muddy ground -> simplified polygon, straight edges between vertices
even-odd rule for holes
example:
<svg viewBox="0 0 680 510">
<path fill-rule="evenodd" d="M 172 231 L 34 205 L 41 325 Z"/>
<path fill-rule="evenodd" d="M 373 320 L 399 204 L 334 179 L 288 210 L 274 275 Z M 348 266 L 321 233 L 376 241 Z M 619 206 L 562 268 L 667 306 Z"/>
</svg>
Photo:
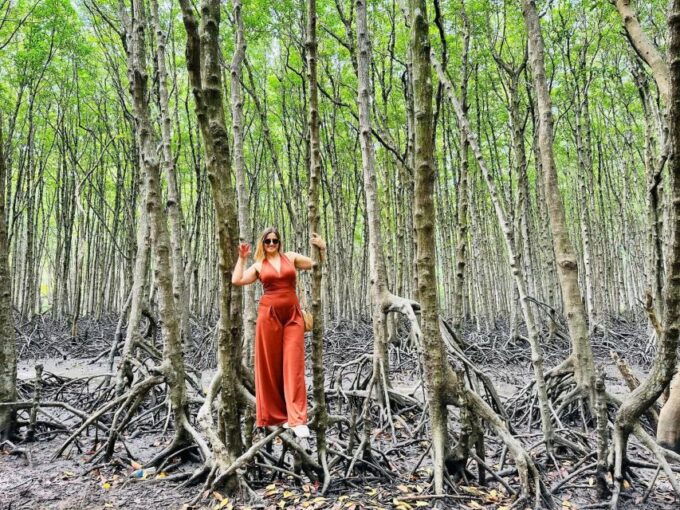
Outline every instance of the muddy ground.
<svg viewBox="0 0 680 510">
<path fill-rule="evenodd" d="M 437 503 L 443 508 L 505 510 L 514 502 L 505 487 L 491 478 L 484 487 L 476 483 L 471 462 L 469 479 L 460 480 L 445 498 L 436 498 L 429 494 L 431 466 L 427 440 L 411 436 L 411 430 L 421 419 L 420 411 L 407 411 L 395 423 L 396 440 L 388 428 L 374 429 L 372 440 L 384 454 L 382 463 L 389 468 L 390 478 L 369 471 L 335 478 L 326 496 L 320 496 L 318 485 L 301 476 L 253 470 L 250 483 L 259 497 L 247 503 L 226 498 L 218 492 L 201 493 L 201 485 L 185 487 L 166 478 L 198 467 L 190 463 L 158 473 L 133 471 L 163 448 L 172 436 L 171 432 L 141 427 L 132 431 L 118 443 L 114 464 L 89 462 L 100 437 L 92 430 L 61 458 L 52 457 L 68 434 L 39 432 L 36 441 L 4 445 L 0 450 L 0 509 L 117 509 L 136 510 L 197 508 L 338 509 L 379 508 L 405 510 L 434 507 Z M 21 324 L 18 345 L 22 355 L 19 372 L 24 399 L 29 397 L 37 363 L 43 364 L 45 376 L 61 381 L 85 377 L 100 378 L 110 373 L 109 362 L 99 355 L 110 350 L 116 319 L 84 320 L 76 339 L 71 338 L 68 325 L 40 318 Z M 504 402 L 532 380 L 528 346 L 521 339 L 509 339 L 507 323 L 482 326 L 469 325 L 462 336 L 468 345 L 465 353 L 491 378 Z M 593 340 L 595 354 L 606 375 L 608 390 L 623 397 L 627 392 L 608 354 L 612 349 L 626 357 L 636 375 L 643 380 L 655 353 L 642 318 L 611 318 Z M 663 473 L 648 490 L 657 464 L 633 439 L 630 449 L 631 456 L 650 466 L 636 468 L 632 486 L 627 484 L 619 508 L 676 509 L 680 505 Z M 326 367 L 329 385 L 335 366 L 371 351 L 370 324 L 330 323 L 326 339 Z M 595 497 L 594 479 L 588 470 L 555 491 L 556 508 L 605 508 Z M 395 388 L 422 399 L 416 355 L 394 347 L 390 349 Z M 214 358 L 207 340 L 210 329 L 197 327 L 194 335 L 205 342 L 189 358 L 204 389 L 214 370 Z M 558 471 L 554 466 L 541 466 L 547 483 L 551 488 L 581 465 L 578 459 L 564 458 Z M 545 345 L 546 366 L 554 365 L 568 353 L 568 341 L 559 335 Z M 487 434 L 487 462 L 493 469 L 509 469 L 498 465 L 503 445 Z M 540 434 L 535 429 L 518 431 L 527 447 L 535 444 Z M 44 419 L 66 419 L 63 412 L 47 409 Z M 519 486 L 512 474 L 504 478 L 515 489 Z M 454 434 L 458 413 L 453 409 L 452 425 Z M 272 455 L 280 451 L 280 444 L 272 445 Z M 537 463 L 545 462 L 536 447 Z M 202 494 L 201 501 L 190 506 L 190 502 Z"/>
</svg>

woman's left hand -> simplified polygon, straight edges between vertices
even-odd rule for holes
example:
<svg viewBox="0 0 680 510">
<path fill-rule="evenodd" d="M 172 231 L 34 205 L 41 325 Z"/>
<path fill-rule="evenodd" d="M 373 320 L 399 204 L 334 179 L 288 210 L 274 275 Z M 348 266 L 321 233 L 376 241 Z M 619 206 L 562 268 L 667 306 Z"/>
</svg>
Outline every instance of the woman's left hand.
<svg viewBox="0 0 680 510">
<path fill-rule="evenodd" d="M 326 244 L 324 240 L 316 233 L 312 233 L 311 236 L 311 245 L 316 246 L 321 250 L 326 250 Z"/>
</svg>

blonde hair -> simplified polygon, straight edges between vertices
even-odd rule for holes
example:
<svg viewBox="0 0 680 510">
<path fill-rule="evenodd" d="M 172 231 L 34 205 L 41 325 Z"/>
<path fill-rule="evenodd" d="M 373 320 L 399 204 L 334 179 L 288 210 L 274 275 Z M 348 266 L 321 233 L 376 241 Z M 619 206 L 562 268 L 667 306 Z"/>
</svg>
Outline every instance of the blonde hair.
<svg viewBox="0 0 680 510">
<path fill-rule="evenodd" d="M 259 241 L 256 247 L 254 257 L 256 261 L 260 262 L 264 260 L 265 256 L 264 245 L 264 241 L 269 234 L 274 233 L 279 240 L 278 248 L 278 252 L 281 253 L 282 249 L 282 245 L 281 238 L 279 231 L 274 227 L 267 227 L 262 233 Z"/>
</svg>

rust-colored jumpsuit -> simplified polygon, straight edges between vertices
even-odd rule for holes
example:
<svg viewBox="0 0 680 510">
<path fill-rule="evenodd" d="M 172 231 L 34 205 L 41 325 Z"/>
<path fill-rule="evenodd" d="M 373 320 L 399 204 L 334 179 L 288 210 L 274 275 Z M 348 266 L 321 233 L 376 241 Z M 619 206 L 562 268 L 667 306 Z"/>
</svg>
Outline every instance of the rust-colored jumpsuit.
<svg viewBox="0 0 680 510">
<path fill-rule="evenodd" d="M 263 260 L 259 278 L 263 282 L 264 292 L 259 303 L 256 330 L 254 362 L 255 366 L 256 426 L 260 427 L 280 425 L 287 421 L 291 427 L 307 423 L 307 405 L 305 375 L 304 328 L 304 321 L 296 292 L 296 270 L 293 264 L 282 252 L 280 258 L 280 273 L 267 260 Z"/>
</svg>

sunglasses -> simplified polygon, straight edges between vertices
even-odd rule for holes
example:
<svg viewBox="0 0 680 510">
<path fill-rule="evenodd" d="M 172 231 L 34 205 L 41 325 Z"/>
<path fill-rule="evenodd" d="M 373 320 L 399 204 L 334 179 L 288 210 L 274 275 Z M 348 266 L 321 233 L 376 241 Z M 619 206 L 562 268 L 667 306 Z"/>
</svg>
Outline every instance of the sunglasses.
<svg viewBox="0 0 680 510">
<path fill-rule="evenodd" d="M 278 245 L 279 243 L 279 239 L 264 239 L 263 243 L 266 245 L 272 244 L 274 245 Z"/>
</svg>

